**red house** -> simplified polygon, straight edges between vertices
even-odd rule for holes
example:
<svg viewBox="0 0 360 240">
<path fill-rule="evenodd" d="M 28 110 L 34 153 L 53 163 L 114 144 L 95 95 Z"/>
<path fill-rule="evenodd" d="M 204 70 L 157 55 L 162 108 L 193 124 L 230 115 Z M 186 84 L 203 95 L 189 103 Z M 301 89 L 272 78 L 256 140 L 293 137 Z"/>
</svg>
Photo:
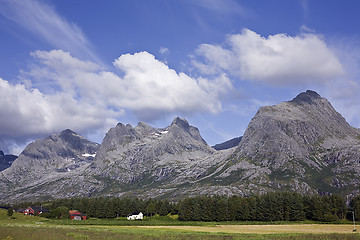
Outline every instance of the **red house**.
<svg viewBox="0 0 360 240">
<path fill-rule="evenodd" d="M 86 220 L 86 215 L 76 210 L 71 210 L 69 211 L 70 217 L 71 219 L 76 220 Z"/>
<path fill-rule="evenodd" d="M 33 215 L 37 216 L 42 213 L 46 213 L 50 212 L 46 208 L 41 206 L 42 207 L 34 206 L 30 206 L 24 210 L 23 213 L 26 215 Z"/>
</svg>

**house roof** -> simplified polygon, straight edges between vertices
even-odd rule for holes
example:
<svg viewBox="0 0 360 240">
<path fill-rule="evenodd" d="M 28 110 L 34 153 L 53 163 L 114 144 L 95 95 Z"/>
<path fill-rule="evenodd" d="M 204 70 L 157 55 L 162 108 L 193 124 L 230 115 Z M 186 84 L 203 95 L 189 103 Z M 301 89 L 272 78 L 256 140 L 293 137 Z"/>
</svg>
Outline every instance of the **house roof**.
<svg viewBox="0 0 360 240">
<path fill-rule="evenodd" d="M 49 212 L 47 208 L 40 206 L 41 207 L 37 206 L 29 206 L 30 208 L 34 210 L 34 212 L 41 212 L 46 213 L 44 212 Z"/>
<path fill-rule="evenodd" d="M 86 216 L 86 215 L 76 210 L 69 210 L 69 214 L 73 216 Z"/>
<path fill-rule="evenodd" d="M 130 214 L 127 216 L 138 215 L 142 212 L 134 212 Z"/>
</svg>

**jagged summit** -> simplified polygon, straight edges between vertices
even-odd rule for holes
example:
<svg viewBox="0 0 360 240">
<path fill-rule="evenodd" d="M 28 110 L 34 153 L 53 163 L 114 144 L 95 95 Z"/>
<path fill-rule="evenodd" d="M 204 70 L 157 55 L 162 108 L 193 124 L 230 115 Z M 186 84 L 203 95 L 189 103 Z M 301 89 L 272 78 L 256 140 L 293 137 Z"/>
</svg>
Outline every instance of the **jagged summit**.
<svg viewBox="0 0 360 240">
<path fill-rule="evenodd" d="M 293 99 L 289 102 L 298 103 L 304 102 L 309 103 L 313 103 L 315 99 L 316 100 L 319 99 L 323 99 L 317 92 L 310 90 L 305 91 L 307 92 L 303 92 L 299 94 Z"/>
<path fill-rule="evenodd" d="M 79 139 L 85 139 L 73 131 L 69 129 L 65 129 L 59 134 L 54 134 L 50 136 L 51 138 L 56 139 L 59 137 L 61 139 L 66 142 L 77 143 L 79 143 Z"/>
<path fill-rule="evenodd" d="M 187 120 L 179 117 L 177 117 L 172 121 L 171 126 L 175 126 L 175 125 L 181 128 L 188 130 L 190 126 Z"/>
<path fill-rule="evenodd" d="M 139 134 L 144 135 L 145 133 L 145 135 L 153 132 L 156 131 L 155 128 L 154 128 L 143 122 L 139 122 L 137 126 L 134 128 Z"/>
<path fill-rule="evenodd" d="M 151 127 L 149 125 L 143 122 L 139 122 L 137 126 L 137 127 L 146 128 Z"/>
<path fill-rule="evenodd" d="M 195 172 L 201 172 L 206 171 L 206 168 L 194 166 L 208 160 L 208 153 L 215 152 L 201 137 L 197 128 L 190 126 L 187 120 L 177 117 L 172 121 L 171 125 L 164 128 L 154 128 L 140 121 L 135 128 L 118 127 L 119 125 L 109 130 L 104 139 L 96 156 L 93 164 L 97 175 L 109 177 L 121 183 L 143 182 L 141 181 L 152 182 L 171 181 L 181 173 L 180 169 L 186 168 L 193 166 Z M 208 162 L 207 165 L 212 165 Z M 148 176 L 145 179 L 144 175 Z"/>
<path fill-rule="evenodd" d="M 126 125 L 122 124 L 124 123 L 118 122 L 116 126 L 117 127 L 122 127 Z"/>
<path fill-rule="evenodd" d="M 60 136 L 65 135 L 75 135 L 77 134 L 73 131 L 69 129 L 67 129 L 63 130 L 61 133 L 60 131 Z"/>
</svg>

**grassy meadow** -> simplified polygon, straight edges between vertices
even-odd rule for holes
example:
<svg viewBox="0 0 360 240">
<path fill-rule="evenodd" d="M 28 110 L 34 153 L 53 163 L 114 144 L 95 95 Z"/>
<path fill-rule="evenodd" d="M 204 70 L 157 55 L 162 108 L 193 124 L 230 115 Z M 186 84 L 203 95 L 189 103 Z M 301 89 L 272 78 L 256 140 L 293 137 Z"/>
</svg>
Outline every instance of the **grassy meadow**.
<svg viewBox="0 0 360 240">
<path fill-rule="evenodd" d="M 67 239 L 87 239 L 91 240 L 114 239 L 187 239 L 195 240 L 198 239 L 248 239 L 255 240 L 259 239 L 288 240 L 317 239 L 321 240 L 360 239 L 360 232 L 353 232 L 353 227 L 350 223 L 338 224 L 312 224 L 308 222 L 302 223 L 286 223 L 276 222 L 276 224 L 262 223 L 230 222 L 180 222 L 176 218 L 166 217 L 158 217 L 148 218 L 142 221 L 128 221 L 123 218 L 115 219 L 92 219 L 85 221 L 59 220 L 55 220 L 31 216 L 15 213 L 12 217 L 7 216 L 7 211 L 0 209 L 0 240 L 9 239 L 29 240 L 48 239 L 54 239 L 58 240 Z"/>
</svg>

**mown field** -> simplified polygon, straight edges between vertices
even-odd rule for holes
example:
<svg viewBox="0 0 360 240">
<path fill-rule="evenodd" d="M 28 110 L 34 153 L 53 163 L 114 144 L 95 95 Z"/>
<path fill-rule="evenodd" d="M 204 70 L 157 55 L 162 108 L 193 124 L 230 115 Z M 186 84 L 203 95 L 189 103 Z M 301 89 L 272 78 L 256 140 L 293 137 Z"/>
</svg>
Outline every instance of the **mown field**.
<svg viewBox="0 0 360 240">
<path fill-rule="evenodd" d="M 54 239 L 58 240 L 67 239 L 87 239 L 91 240 L 114 239 L 192 239 L 249 239 L 253 240 L 262 239 L 278 240 L 283 239 L 288 240 L 317 239 L 321 240 L 360 239 L 360 232 L 353 232 L 353 225 L 349 224 L 312 224 L 304 223 L 286 224 L 277 222 L 275 225 L 267 223 L 266 224 L 252 223 L 249 225 L 243 222 L 221 222 L 217 223 L 213 222 L 180 222 L 175 219 L 167 218 L 155 218 L 144 221 L 129 222 L 123 219 L 92 219 L 88 221 L 54 220 L 39 217 L 25 216 L 21 214 L 15 214 L 11 217 L 7 216 L 5 210 L 0 210 L 0 240 L 7 239 L 27 239 L 31 240 L 46 239 Z"/>
</svg>

